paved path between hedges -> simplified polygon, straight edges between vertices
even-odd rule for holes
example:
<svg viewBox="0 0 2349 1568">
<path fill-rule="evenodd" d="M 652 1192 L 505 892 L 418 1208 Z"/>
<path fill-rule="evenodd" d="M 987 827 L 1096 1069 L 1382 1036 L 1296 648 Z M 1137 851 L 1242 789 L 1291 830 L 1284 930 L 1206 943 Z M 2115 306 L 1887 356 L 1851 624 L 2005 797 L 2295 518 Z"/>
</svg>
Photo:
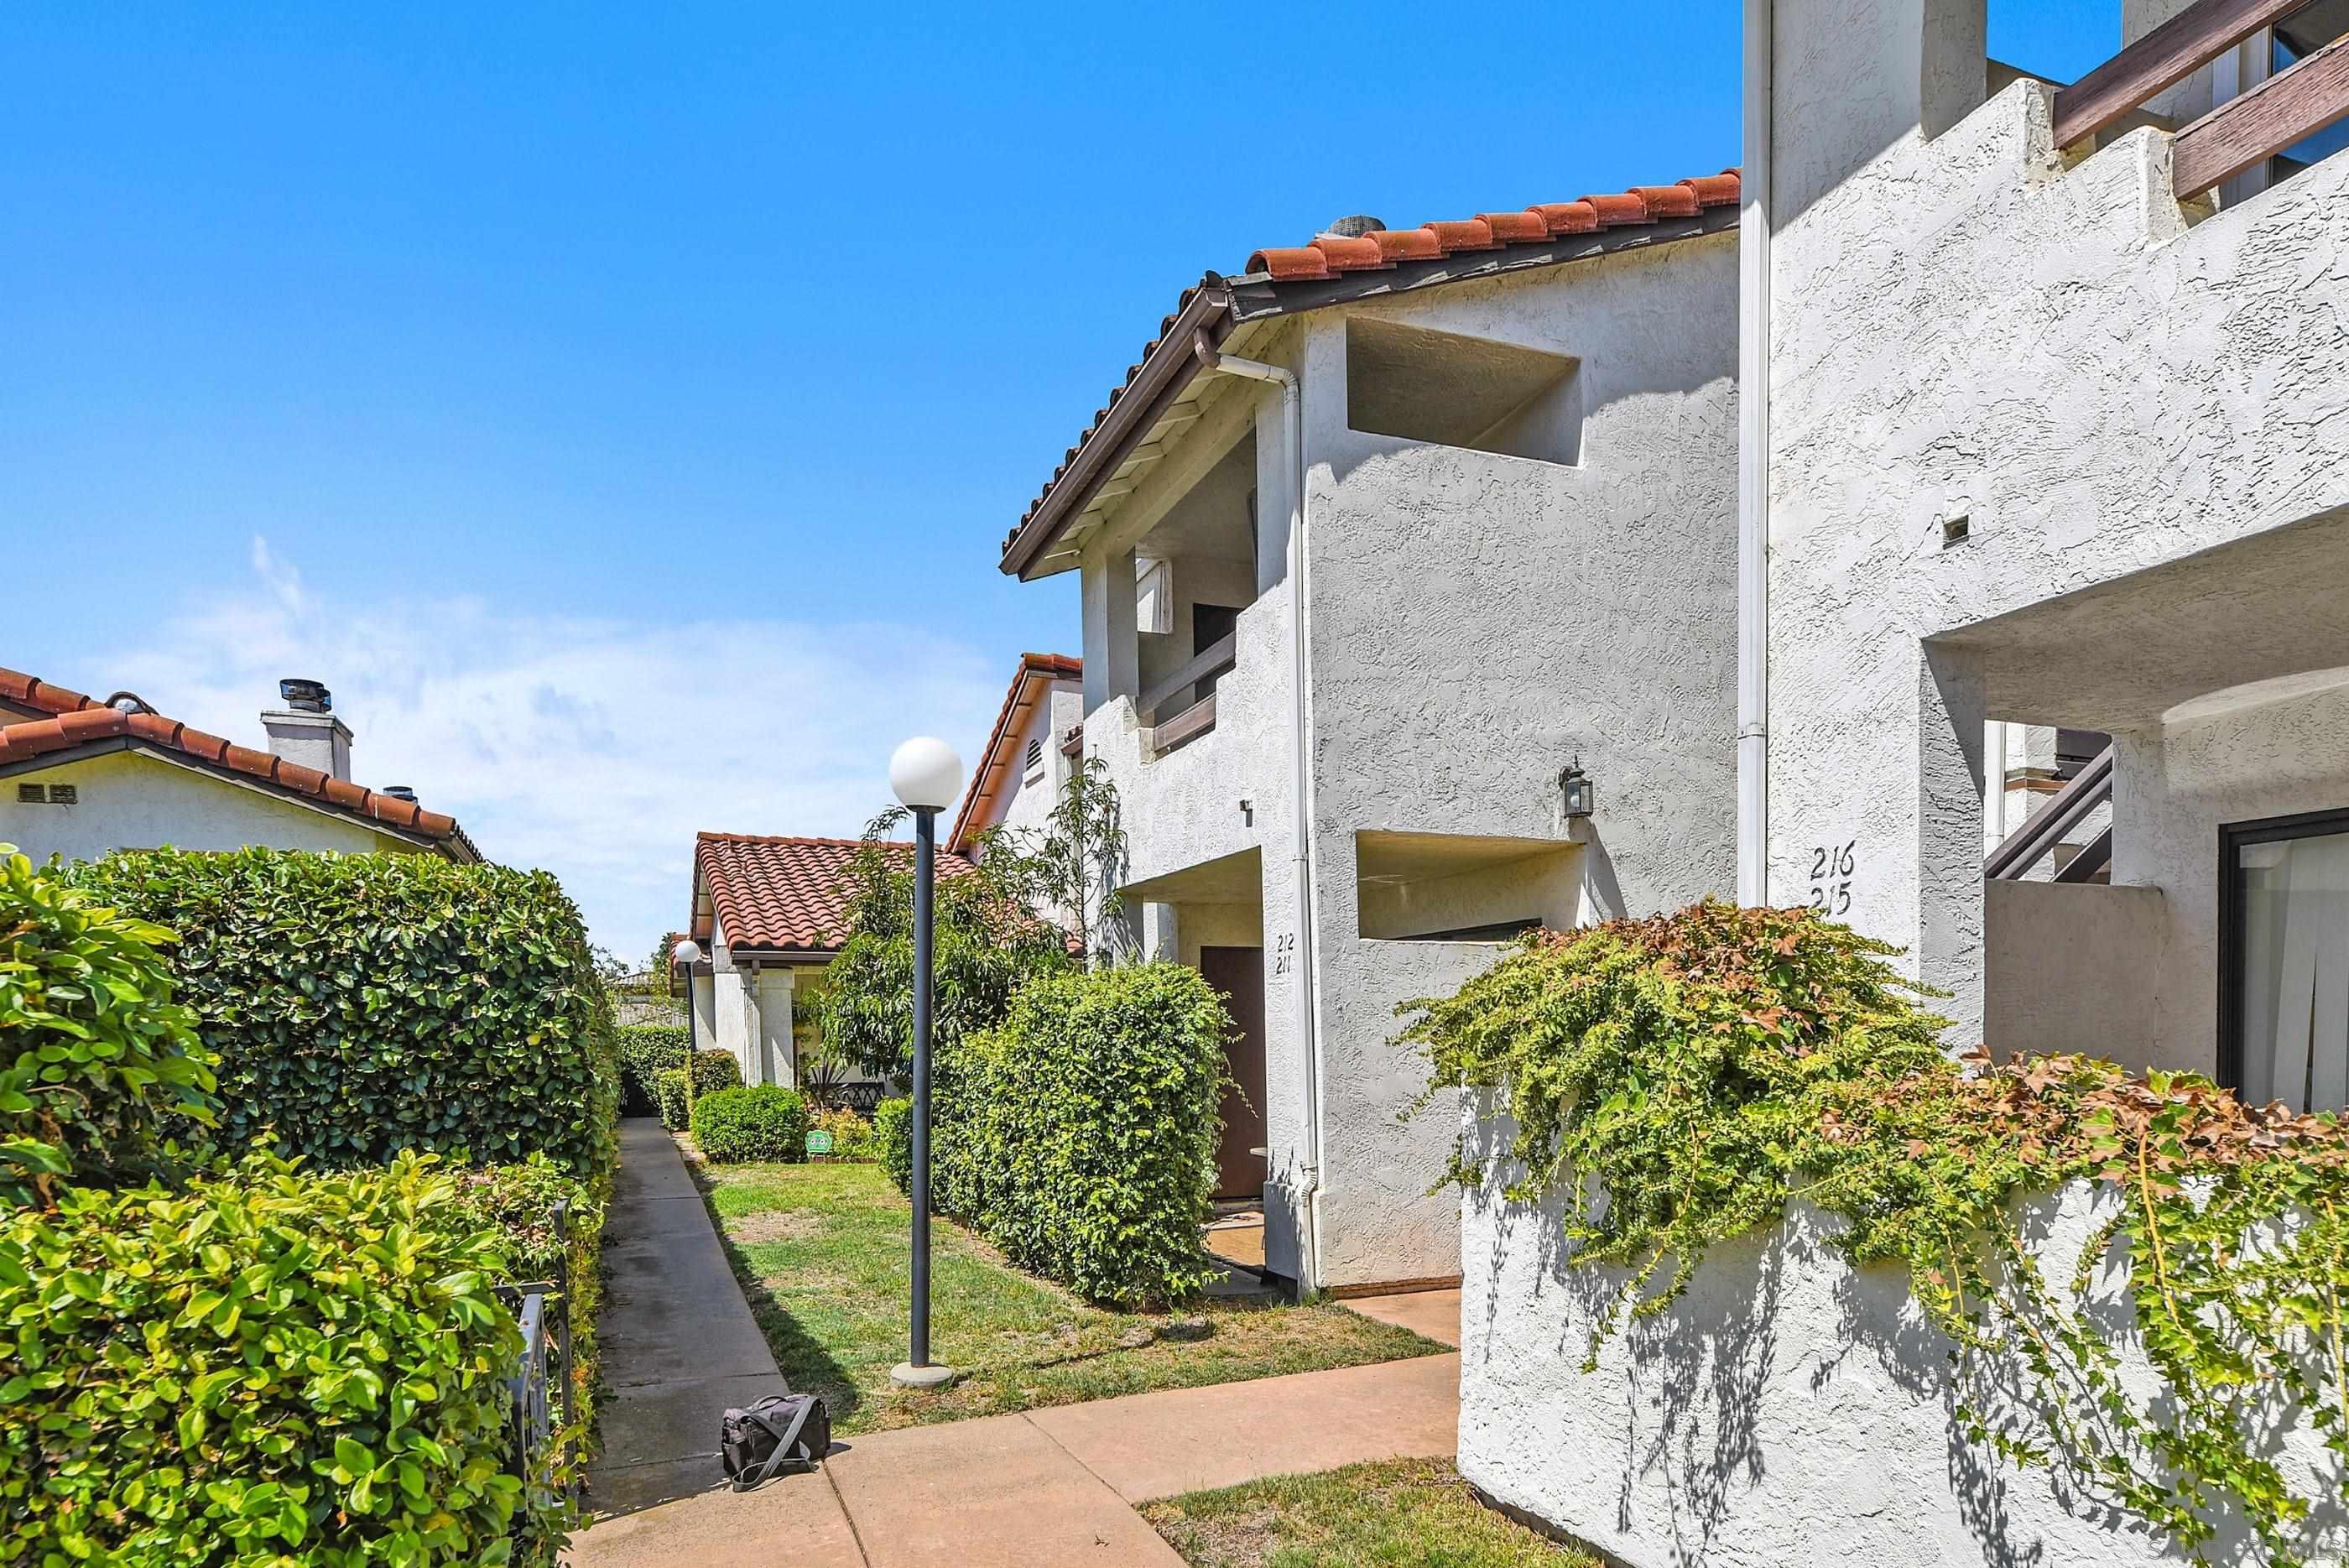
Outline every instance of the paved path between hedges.
<svg viewBox="0 0 2349 1568">
<path fill-rule="evenodd" d="M 698 1493 L 718 1477 L 717 1437 L 723 1410 L 786 1389 L 777 1364 L 740 1292 L 705 1207 L 674 1141 L 655 1117 L 631 1117 L 620 1123 L 620 1163 L 604 1241 L 609 1285 L 598 1327 L 602 1369 L 615 1397 L 601 1417 L 605 1450 L 589 1474 L 590 1503 L 600 1513 L 626 1514 Z"/>
<path fill-rule="evenodd" d="M 781 1561 L 812 1568 L 1059 1568 L 1068 1564 L 1181 1568 L 1181 1560 L 1133 1508 L 1138 1502 L 1277 1474 L 1310 1473 L 1370 1459 L 1450 1456 L 1456 1448 L 1459 1356 L 1454 1354 L 1190 1389 L 1171 1390 L 839 1439 L 821 1472 L 781 1478 L 747 1495 L 716 1490 L 605 1520 L 579 1536 L 569 1557 L 579 1568 L 675 1563 L 707 1568 L 768 1568 Z M 1448 1295 L 1450 1331 L 1430 1337 L 1456 1338 L 1457 1292 L 1347 1303 L 1371 1316 L 1443 1329 Z"/>
</svg>

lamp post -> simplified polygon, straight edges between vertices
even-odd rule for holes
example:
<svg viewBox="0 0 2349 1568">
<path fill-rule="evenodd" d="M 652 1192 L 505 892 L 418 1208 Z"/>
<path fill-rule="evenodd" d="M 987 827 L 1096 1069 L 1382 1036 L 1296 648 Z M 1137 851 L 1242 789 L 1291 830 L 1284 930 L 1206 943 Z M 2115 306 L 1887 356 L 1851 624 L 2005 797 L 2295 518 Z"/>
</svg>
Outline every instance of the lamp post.
<svg viewBox="0 0 2349 1568">
<path fill-rule="evenodd" d="M 689 938 L 682 938 L 676 943 L 671 952 L 672 961 L 685 969 L 688 1026 L 688 1052 L 685 1065 L 686 1120 L 689 1130 L 693 1107 L 698 1053 L 698 1037 L 694 990 L 694 967 L 701 961 L 702 953 L 697 943 Z"/>
<path fill-rule="evenodd" d="M 948 744 L 933 737 L 918 737 L 901 743 L 890 759 L 889 774 L 892 790 L 915 818 L 913 1104 L 910 1145 L 912 1220 L 910 1352 L 908 1361 L 892 1370 L 892 1381 L 902 1387 L 937 1388 L 952 1380 L 952 1369 L 932 1365 L 929 1358 L 929 1153 L 936 817 L 959 795 L 963 776 L 962 762 Z"/>
</svg>

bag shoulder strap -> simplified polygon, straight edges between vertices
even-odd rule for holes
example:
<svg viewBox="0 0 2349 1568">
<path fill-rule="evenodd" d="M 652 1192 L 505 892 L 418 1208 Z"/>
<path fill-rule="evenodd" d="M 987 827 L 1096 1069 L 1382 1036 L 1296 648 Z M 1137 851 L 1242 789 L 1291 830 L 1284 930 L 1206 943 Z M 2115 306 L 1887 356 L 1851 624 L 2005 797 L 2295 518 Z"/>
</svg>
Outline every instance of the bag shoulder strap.
<svg viewBox="0 0 2349 1568">
<path fill-rule="evenodd" d="M 809 1397 L 795 1397 L 796 1409 L 787 1428 L 781 1425 L 764 1402 L 744 1413 L 779 1439 L 776 1448 L 756 1475 L 735 1480 L 735 1490 L 748 1490 L 768 1480 L 781 1465 L 791 1460 L 801 1431 L 814 1408 L 815 1400 Z M 812 1454 L 807 1456 L 812 1463 L 815 1457 Z"/>
</svg>

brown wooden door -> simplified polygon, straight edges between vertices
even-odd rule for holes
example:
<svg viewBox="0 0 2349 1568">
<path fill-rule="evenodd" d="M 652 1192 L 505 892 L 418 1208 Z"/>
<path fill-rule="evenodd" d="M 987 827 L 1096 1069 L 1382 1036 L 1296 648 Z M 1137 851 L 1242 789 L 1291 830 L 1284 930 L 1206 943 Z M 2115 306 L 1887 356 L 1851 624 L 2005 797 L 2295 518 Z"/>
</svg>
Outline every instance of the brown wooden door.
<svg viewBox="0 0 2349 1568">
<path fill-rule="evenodd" d="M 1221 1106 L 1223 1127 L 1217 1158 L 1216 1198 L 1260 1199 L 1267 1177 L 1266 1157 L 1254 1152 L 1267 1142 L 1264 1107 L 1266 1066 L 1264 966 L 1261 948 L 1202 947 L 1198 967 L 1209 984 L 1225 994 L 1237 1036 L 1227 1044 L 1227 1085 Z"/>
</svg>

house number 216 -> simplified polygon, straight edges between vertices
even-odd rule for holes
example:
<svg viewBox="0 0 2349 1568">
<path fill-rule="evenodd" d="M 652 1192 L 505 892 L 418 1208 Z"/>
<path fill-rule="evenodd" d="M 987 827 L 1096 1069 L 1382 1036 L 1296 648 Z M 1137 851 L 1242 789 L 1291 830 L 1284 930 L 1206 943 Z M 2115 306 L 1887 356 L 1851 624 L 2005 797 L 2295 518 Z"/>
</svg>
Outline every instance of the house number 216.
<svg viewBox="0 0 2349 1568">
<path fill-rule="evenodd" d="M 1815 846 L 1810 876 L 1809 907 L 1829 917 L 1840 916 L 1849 910 L 1855 867 L 1856 838 L 1840 847 Z"/>
</svg>

